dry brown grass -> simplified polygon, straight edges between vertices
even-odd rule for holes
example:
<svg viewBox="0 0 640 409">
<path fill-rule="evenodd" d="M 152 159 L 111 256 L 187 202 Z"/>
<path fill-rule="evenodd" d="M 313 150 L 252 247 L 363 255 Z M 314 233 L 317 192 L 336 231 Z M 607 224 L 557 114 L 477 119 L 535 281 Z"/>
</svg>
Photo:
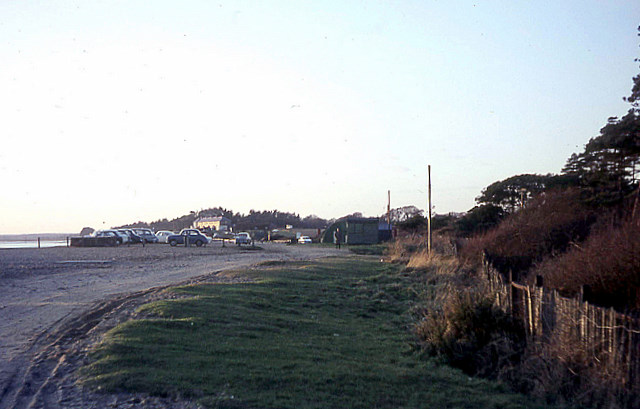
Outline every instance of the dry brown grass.
<svg viewBox="0 0 640 409">
<path fill-rule="evenodd" d="M 452 256 L 447 256 L 434 252 L 430 256 L 426 249 L 423 249 L 411 255 L 407 263 L 407 267 L 412 269 L 421 270 L 431 269 L 439 274 L 446 274 L 450 275 L 458 272 L 460 267 L 458 260 Z"/>
<path fill-rule="evenodd" d="M 396 239 L 389 243 L 385 254 L 390 262 L 407 264 L 413 254 L 425 248 L 425 241 L 423 236 L 417 235 L 411 235 Z"/>
<path fill-rule="evenodd" d="M 577 339 L 570 340 L 553 337 L 547 342 L 529 343 L 526 348 L 518 366 L 504 369 L 500 375 L 501 379 L 511 384 L 518 390 L 534 396 L 544 398 L 548 403 L 563 404 L 570 403 L 577 407 L 618 409 L 640 407 L 640 385 L 630 385 L 623 371 L 612 370 L 606 363 L 606 358 L 595 356 L 593 351 Z"/>
<path fill-rule="evenodd" d="M 426 240 L 426 235 L 422 234 L 414 234 L 400 237 L 388 243 L 385 253 L 391 262 L 407 263 L 418 254 L 422 253 L 426 254 L 427 249 Z M 455 240 L 450 236 L 446 234 L 435 234 L 432 238 L 432 254 L 437 254 L 443 256 L 455 256 L 457 252 Z"/>
</svg>

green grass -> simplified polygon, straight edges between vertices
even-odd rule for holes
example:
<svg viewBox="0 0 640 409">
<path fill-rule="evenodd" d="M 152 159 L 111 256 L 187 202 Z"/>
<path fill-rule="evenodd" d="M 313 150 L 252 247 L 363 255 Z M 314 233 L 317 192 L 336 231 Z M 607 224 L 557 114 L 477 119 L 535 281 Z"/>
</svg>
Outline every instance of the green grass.
<svg viewBox="0 0 640 409">
<path fill-rule="evenodd" d="M 350 251 L 356 254 L 363 255 L 375 255 L 382 256 L 387 247 L 385 243 L 380 244 L 364 245 L 356 245 L 347 247 Z"/>
<path fill-rule="evenodd" d="M 399 267 L 368 258 L 352 256 L 309 263 L 293 263 L 237 272 L 255 277 L 256 283 L 225 285 L 204 284 L 170 289 L 183 297 L 146 304 L 140 311 L 147 318 L 129 321 L 111 330 L 91 354 L 92 362 L 81 370 L 83 382 L 107 391 L 138 391 L 164 396 L 188 396 L 208 407 L 235 408 L 521 408 L 537 407 L 525 397 L 507 392 L 502 386 L 482 380 L 469 378 L 458 371 L 418 357 L 408 328 L 411 319 L 408 313 L 417 293 L 415 277 L 399 271 Z"/>
</svg>

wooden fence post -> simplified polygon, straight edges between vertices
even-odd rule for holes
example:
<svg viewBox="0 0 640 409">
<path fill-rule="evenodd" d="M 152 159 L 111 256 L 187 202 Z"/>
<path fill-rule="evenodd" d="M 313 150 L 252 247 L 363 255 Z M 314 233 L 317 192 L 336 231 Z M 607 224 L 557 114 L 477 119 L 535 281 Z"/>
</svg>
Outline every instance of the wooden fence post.
<svg viewBox="0 0 640 409">
<path fill-rule="evenodd" d="M 631 320 L 629 316 L 625 316 L 626 323 L 625 328 L 627 328 L 628 342 L 627 357 L 626 362 L 627 360 L 627 383 L 632 379 L 632 373 L 633 363 L 632 358 L 634 346 L 633 343 L 633 338 L 632 325 Z"/>
<path fill-rule="evenodd" d="M 586 354 L 593 357 L 594 363 L 599 362 L 603 370 L 620 377 L 622 382 L 621 388 L 636 391 L 640 376 L 640 314 L 622 314 L 611 308 L 606 309 L 588 303 L 592 298 L 592 289 L 587 285 L 581 286 L 579 297 L 567 298 L 563 297 L 555 290 L 545 289 L 543 276 L 535 276 L 535 287 L 516 283 L 514 271 L 510 270 L 506 276 L 496 271 L 483 253 L 483 273 L 492 291 L 496 292 L 498 305 L 515 319 L 523 323 L 528 336 L 542 338 L 541 342 L 549 342 L 555 338 L 564 348 L 573 348 L 577 337 L 580 346 Z"/>
<path fill-rule="evenodd" d="M 529 333 L 532 337 L 534 334 L 534 328 L 533 315 L 532 308 L 533 310 L 531 292 L 528 286 L 527 287 L 526 295 L 527 297 L 527 317 Z M 523 290 L 523 294 L 524 296 L 524 292 Z"/>
<path fill-rule="evenodd" d="M 589 285 L 585 284 L 581 286 L 580 293 L 580 301 L 584 302 L 588 302 L 591 297 L 591 289 Z"/>
<path fill-rule="evenodd" d="M 512 281 L 513 276 L 511 270 L 509 270 L 508 277 L 508 289 L 509 307 L 509 311 L 513 318 L 514 314 L 514 295 L 515 293 L 512 285 L 513 279 Z"/>
</svg>

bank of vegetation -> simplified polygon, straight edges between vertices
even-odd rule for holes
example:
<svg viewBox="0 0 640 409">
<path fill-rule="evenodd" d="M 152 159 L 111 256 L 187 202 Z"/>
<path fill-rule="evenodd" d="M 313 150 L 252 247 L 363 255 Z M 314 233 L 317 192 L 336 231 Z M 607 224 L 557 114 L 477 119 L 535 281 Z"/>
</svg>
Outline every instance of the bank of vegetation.
<svg viewBox="0 0 640 409">
<path fill-rule="evenodd" d="M 599 135 L 589 140 L 583 151 L 572 155 L 560 175 L 518 174 L 487 186 L 477 198 L 477 205 L 462 217 L 441 218 L 432 255 L 426 253 L 425 244 L 423 220 L 416 216 L 407 224 L 403 236 L 389 247 L 387 258 L 426 273 L 435 269 L 451 283 L 436 295 L 437 303 L 427 300 L 416 321 L 415 330 L 425 353 L 438 357 L 469 374 L 500 380 L 519 391 L 540 397 L 551 403 L 603 408 L 640 408 L 640 381 L 634 368 L 640 367 L 637 357 L 640 308 L 640 190 L 638 179 L 640 156 L 640 75 L 635 77 L 631 96 L 626 99 L 632 106 L 623 118 L 609 118 Z M 576 336 L 548 333 L 543 337 L 533 337 L 534 327 L 523 324 L 522 313 L 542 321 L 532 306 L 537 285 L 549 289 L 554 298 L 543 302 L 541 312 L 551 304 L 574 305 L 576 310 L 589 311 L 568 324 L 548 323 L 547 328 L 565 328 Z M 486 285 L 489 268 L 507 286 L 499 287 Z M 608 364 L 618 349 L 625 355 L 619 366 Z M 596 331 L 602 335 L 596 345 L 582 332 Z M 516 304 L 524 304 L 525 310 L 517 310 Z"/>
</svg>

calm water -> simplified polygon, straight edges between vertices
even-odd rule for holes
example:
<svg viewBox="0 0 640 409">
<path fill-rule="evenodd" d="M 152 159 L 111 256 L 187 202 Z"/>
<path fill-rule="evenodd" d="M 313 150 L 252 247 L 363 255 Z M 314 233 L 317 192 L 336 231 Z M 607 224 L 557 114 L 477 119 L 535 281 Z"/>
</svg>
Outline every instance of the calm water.
<svg viewBox="0 0 640 409">
<path fill-rule="evenodd" d="M 4 241 L 0 241 L 0 249 L 15 248 L 37 248 L 38 244 L 37 239 L 33 240 L 26 240 Z M 67 243 L 66 240 L 46 240 L 42 239 L 40 242 L 40 248 L 49 247 L 56 247 L 61 246 L 66 247 Z"/>
</svg>

